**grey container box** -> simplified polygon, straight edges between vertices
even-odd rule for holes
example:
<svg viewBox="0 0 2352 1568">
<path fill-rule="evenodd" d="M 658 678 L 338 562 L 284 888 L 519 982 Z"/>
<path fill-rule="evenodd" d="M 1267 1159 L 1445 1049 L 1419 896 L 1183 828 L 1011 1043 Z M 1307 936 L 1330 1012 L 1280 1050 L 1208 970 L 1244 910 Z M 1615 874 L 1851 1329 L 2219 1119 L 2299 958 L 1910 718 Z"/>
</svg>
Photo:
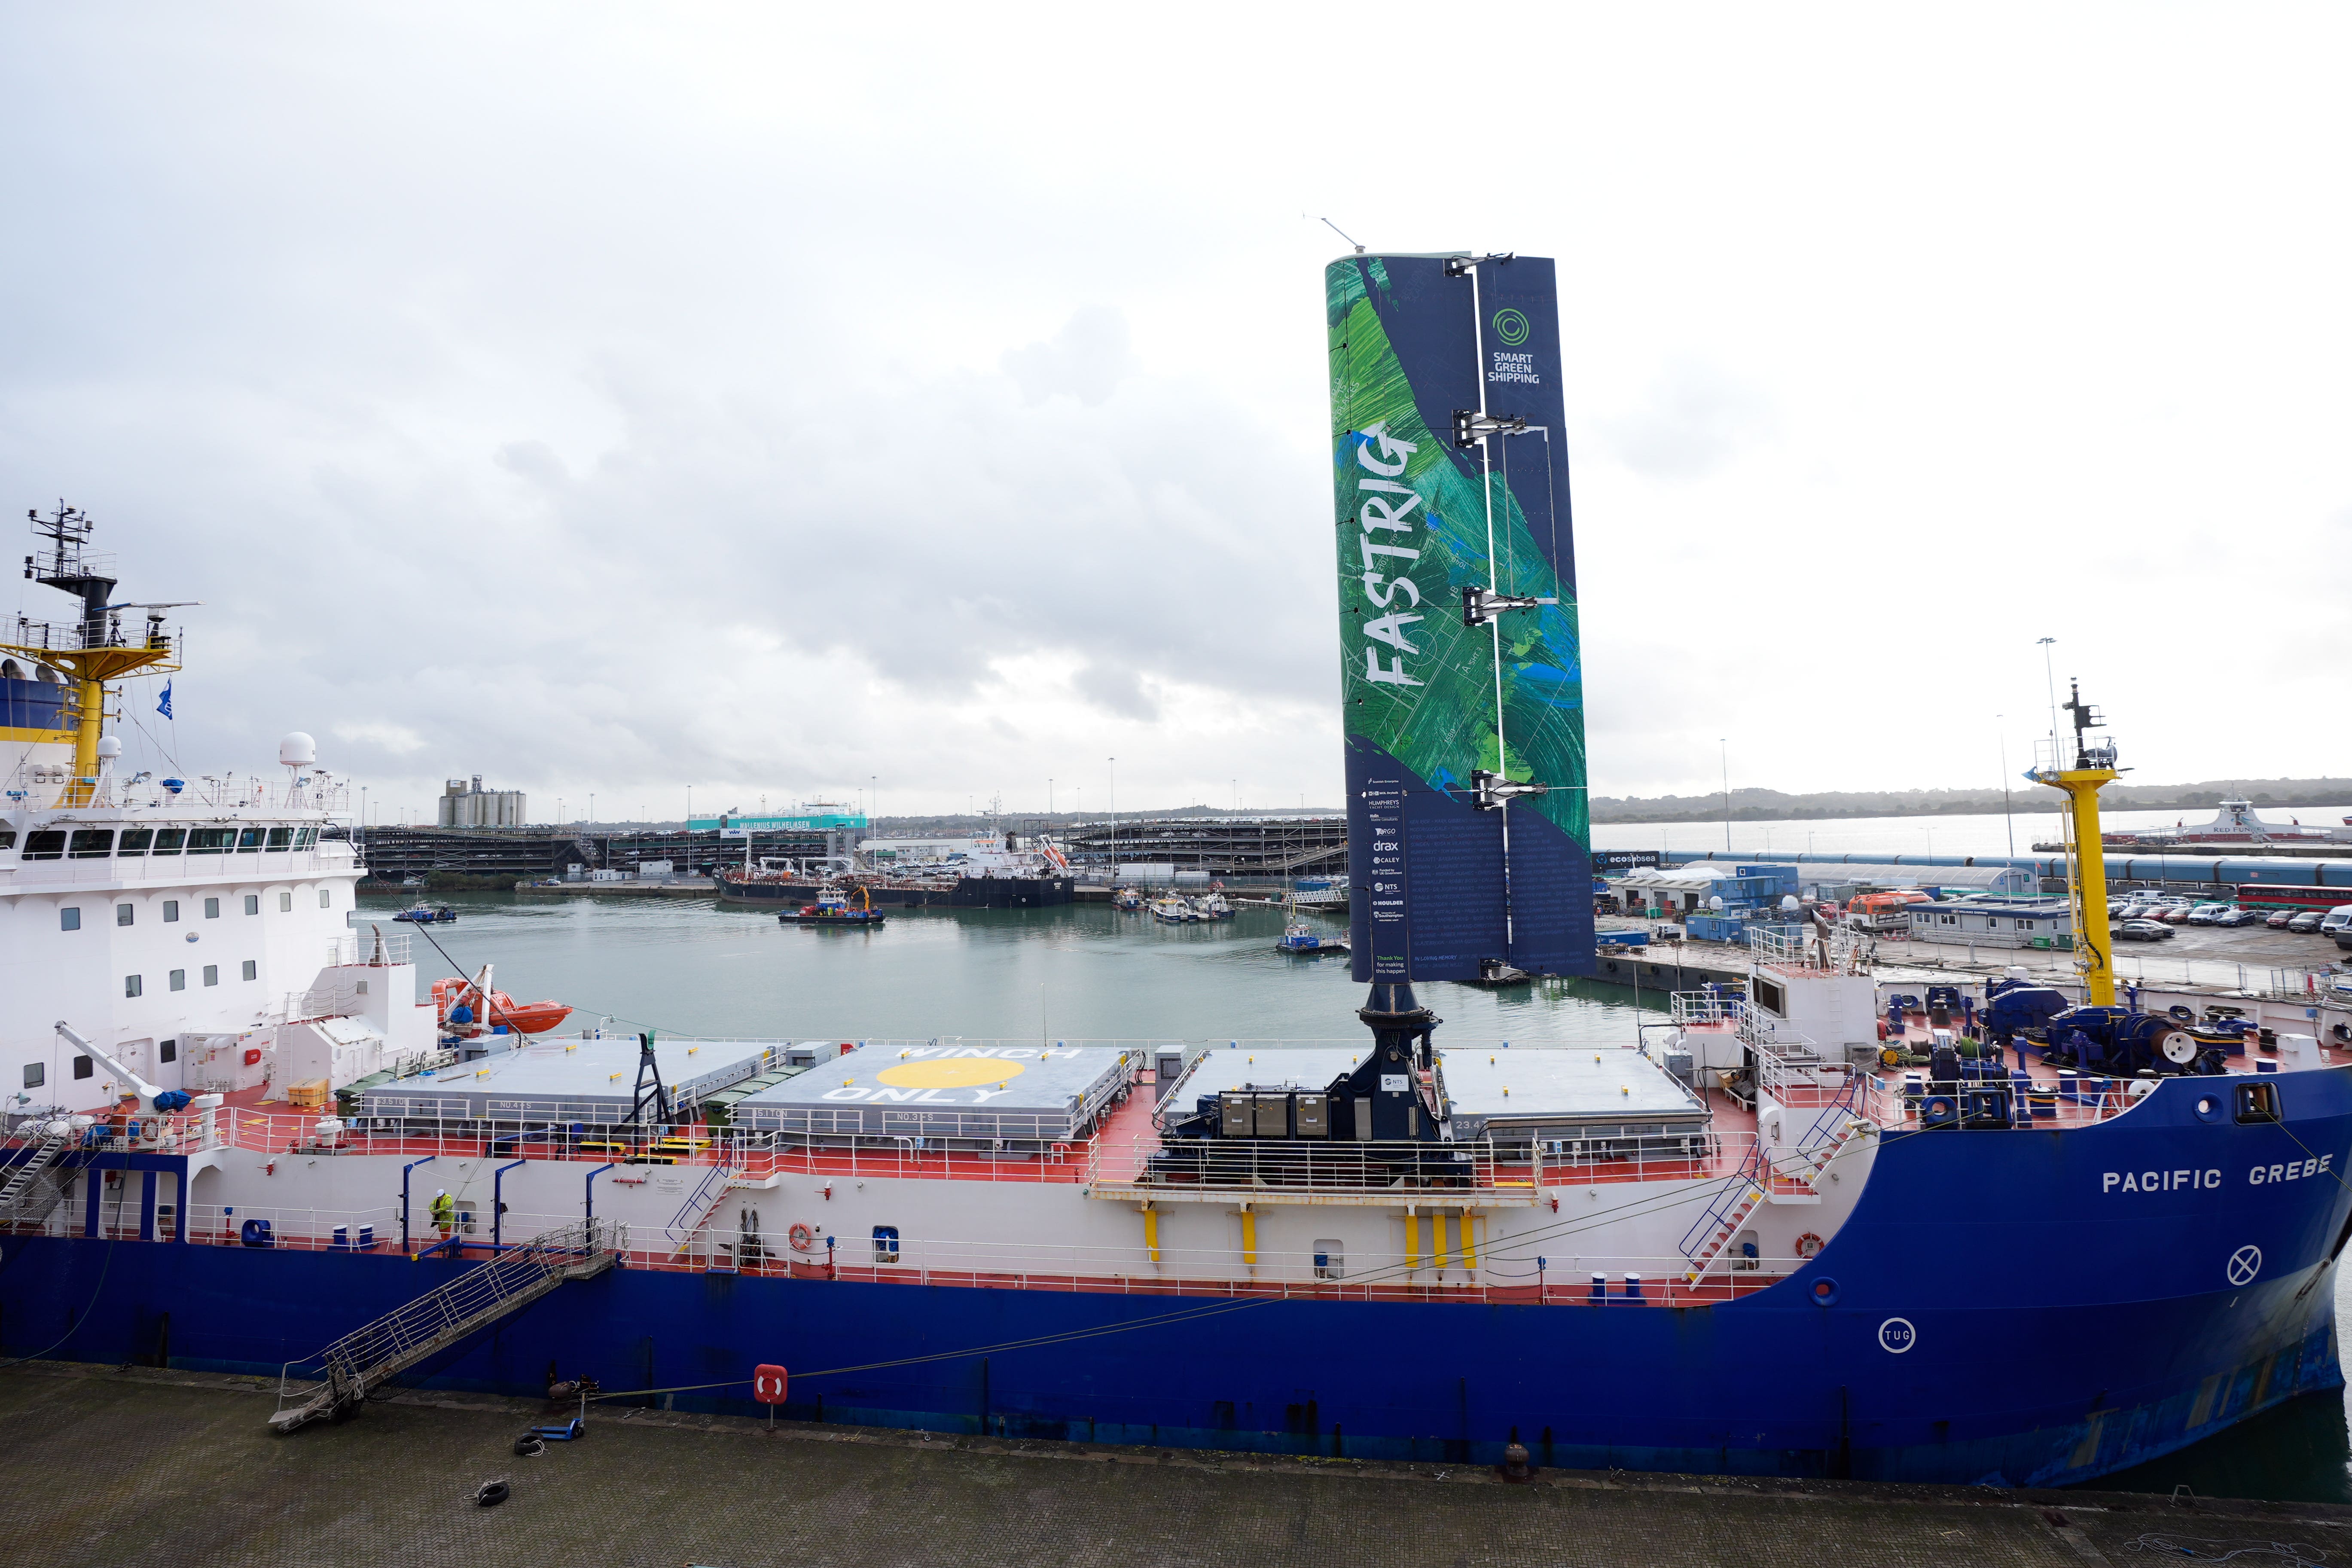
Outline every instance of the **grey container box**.
<svg viewBox="0 0 2352 1568">
<path fill-rule="evenodd" d="M 1259 1093 L 1255 1096 L 1254 1132 L 1257 1137 L 1284 1137 L 1289 1134 L 1289 1110 L 1290 1095 L 1286 1093 Z"/>
<path fill-rule="evenodd" d="M 1254 1097 L 1246 1092 L 1228 1091 L 1220 1096 L 1220 1134 L 1228 1137 L 1244 1137 L 1252 1135 L 1255 1128 Z"/>
<path fill-rule="evenodd" d="M 1295 1097 L 1295 1133 L 1299 1138 L 1327 1138 L 1329 1134 L 1328 1097 L 1325 1094 L 1302 1092 Z"/>
</svg>

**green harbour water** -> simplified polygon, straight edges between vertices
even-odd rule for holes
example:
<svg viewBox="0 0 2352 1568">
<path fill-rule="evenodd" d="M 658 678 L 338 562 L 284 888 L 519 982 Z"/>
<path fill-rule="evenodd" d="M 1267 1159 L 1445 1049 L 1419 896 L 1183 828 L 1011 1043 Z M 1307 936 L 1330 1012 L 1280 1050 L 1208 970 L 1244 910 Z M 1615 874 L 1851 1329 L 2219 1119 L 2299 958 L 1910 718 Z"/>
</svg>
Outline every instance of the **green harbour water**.
<svg viewBox="0 0 2352 1568">
<path fill-rule="evenodd" d="M 495 985 L 522 1003 L 554 997 L 578 1009 L 559 1032 L 592 1026 L 709 1037 L 1174 1042 L 1359 1042 L 1367 1037 L 1353 1013 L 1364 997 L 1343 956 L 1299 958 L 1276 950 L 1286 920 L 1281 910 L 1244 905 L 1232 921 L 1171 927 L 1097 903 L 1047 910 L 893 911 L 880 931 L 843 931 L 782 926 L 771 910 L 726 907 L 706 899 L 474 894 L 435 899 L 458 912 L 456 924 L 415 928 L 389 921 L 403 900 L 364 896 L 356 921 L 391 935 L 409 931 L 421 982 L 493 963 Z M 2100 1480 L 2104 1489 L 2352 1503 L 2352 1434 L 2343 1396 L 2318 1394 L 2271 1410 L 2178 1454 Z M 1493 991 L 1443 983 L 1421 987 L 1422 999 L 1444 1020 L 1437 1038 L 1454 1048 L 1632 1045 L 1640 1023 L 1664 1021 L 1665 999 L 1576 981 Z M 2021 1380 L 2041 1356 L 2101 1353 L 2095 1312 L 2086 1315 L 2082 1343 L 2003 1346 Z M 2336 1280 L 2339 1317 L 2348 1306 L 2342 1270 Z M 1336 933 L 1344 920 L 1308 917 Z"/>
</svg>

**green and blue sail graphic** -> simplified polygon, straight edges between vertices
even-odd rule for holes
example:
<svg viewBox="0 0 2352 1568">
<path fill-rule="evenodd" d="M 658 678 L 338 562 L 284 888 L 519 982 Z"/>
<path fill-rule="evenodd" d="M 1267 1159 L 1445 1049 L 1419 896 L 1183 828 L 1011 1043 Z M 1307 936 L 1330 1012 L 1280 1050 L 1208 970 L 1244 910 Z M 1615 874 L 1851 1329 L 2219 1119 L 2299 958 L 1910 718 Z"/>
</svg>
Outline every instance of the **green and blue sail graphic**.
<svg viewBox="0 0 2352 1568">
<path fill-rule="evenodd" d="M 1355 255 L 1327 268 L 1337 552 L 1340 609 L 1355 978 L 1369 981 L 1475 979 L 1498 963 L 1540 973 L 1590 973 L 1593 967 L 1589 813 L 1555 273 L 1549 259 Z M 1548 789 L 1481 806 L 1478 775 Z M 1530 602 L 1470 615 L 1465 590 Z"/>
</svg>

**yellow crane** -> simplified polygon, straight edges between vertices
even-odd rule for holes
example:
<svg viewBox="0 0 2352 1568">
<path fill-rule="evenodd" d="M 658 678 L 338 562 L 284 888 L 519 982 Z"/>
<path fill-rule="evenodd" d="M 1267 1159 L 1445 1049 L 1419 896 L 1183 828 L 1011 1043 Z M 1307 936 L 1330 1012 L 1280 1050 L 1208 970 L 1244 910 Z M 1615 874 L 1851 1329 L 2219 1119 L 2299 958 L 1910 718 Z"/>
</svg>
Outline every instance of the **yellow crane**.
<svg viewBox="0 0 2352 1568">
<path fill-rule="evenodd" d="M 2084 977 L 2087 1004 L 2112 1007 L 2116 999 L 2097 791 L 2120 776 L 2113 741 L 2101 739 L 2096 744 L 2092 731 L 2104 729 L 2105 719 L 2080 699 L 2078 680 L 2070 679 L 2070 701 L 2063 707 L 2074 717 L 2072 742 L 2053 733 L 2047 754 L 2027 776 L 2035 782 L 2059 790 L 2066 796 L 2062 810 L 2076 967 Z"/>
</svg>

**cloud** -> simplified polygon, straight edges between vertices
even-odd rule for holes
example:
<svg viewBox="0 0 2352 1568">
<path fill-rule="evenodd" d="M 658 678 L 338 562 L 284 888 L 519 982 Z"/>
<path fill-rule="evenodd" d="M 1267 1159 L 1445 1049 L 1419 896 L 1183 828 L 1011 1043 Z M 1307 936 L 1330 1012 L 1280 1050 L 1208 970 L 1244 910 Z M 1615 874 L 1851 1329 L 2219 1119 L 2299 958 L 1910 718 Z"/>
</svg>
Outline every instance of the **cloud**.
<svg viewBox="0 0 2352 1568">
<path fill-rule="evenodd" d="M 1087 407 L 1104 405 L 1133 367 L 1128 325 L 1122 312 L 1108 307 L 1093 307 L 1076 311 L 1055 337 L 1007 352 L 1001 362 L 1028 404 L 1036 405 L 1055 395 L 1067 395 Z"/>
<path fill-rule="evenodd" d="M 1746 447 L 1770 432 L 1773 421 L 1769 401 L 1757 388 L 1733 379 L 1697 360 L 1683 360 L 1671 364 L 1654 382 L 1644 407 L 1604 420 L 1601 427 L 1614 457 L 1644 477 L 1688 481 L 1716 473 Z"/>
<path fill-rule="evenodd" d="M 1091 661 L 1080 668 L 1073 678 L 1072 686 L 1089 701 L 1115 714 L 1148 721 L 1158 719 L 1161 709 L 1159 695 L 1136 670 Z"/>
</svg>

